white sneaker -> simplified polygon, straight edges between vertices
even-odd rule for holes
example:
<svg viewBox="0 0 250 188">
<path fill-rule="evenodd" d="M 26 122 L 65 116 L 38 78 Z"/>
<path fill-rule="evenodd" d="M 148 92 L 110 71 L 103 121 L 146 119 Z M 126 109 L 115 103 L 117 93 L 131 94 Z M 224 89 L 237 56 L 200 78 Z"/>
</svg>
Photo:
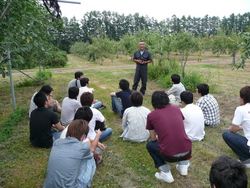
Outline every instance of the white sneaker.
<svg viewBox="0 0 250 188">
<path fill-rule="evenodd" d="M 190 163 L 186 164 L 188 165 L 181 165 L 177 164 L 176 167 L 176 168 L 180 173 L 181 175 L 186 176 L 188 173 L 188 168 L 190 165 Z"/>
<path fill-rule="evenodd" d="M 169 172 L 165 172 L 161 171 L 162 172 L 157 172 L 156 171 L 155 176 L 158 180 L 162 180 L 166 182 L 170 183 L 174 182 L 174 179 L 172 175 L 170 169 Z"/>
<path fill-rule="evenodd" d="M 244 164 L 245 163 L 241 163 L 243 164 L 247 167 L 245 168 L 250 168 L 250 163 Z"/>
</svg>

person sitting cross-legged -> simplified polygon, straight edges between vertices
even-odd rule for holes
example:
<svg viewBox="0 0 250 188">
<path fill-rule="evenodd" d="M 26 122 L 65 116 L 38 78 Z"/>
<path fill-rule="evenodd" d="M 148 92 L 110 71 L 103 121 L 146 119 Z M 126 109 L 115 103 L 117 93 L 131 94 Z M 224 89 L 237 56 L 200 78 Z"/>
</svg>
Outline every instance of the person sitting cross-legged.
<svg viewBox="0 0 250 188">
<path fill-rule="evenodd" d="M 122 118 L 124 111 L 128 108 L 132 106 L 131 102 L 129 98 L 132 92 L 129 88 L 129 82 L 125 79 L 121 79 L 119 83 L 119 86 L 122 91 L 110 93 L 112 105 L 112 111 L 118 113 L 118 115 Z"/>
<path fill-rule="evenodd" d="M 43 188 L 66 187 L 64 188 L 90 187 L 94 175 L 96 170 L 96 166 L 93 154 L 94 148 L 95 148 L 101 134 L 100 130 L 96 132 L 96 137 L 91 144 L 86 138 L 88 134 L 89 129 L 87 121 L 78 119 L 73 121 L 69 126 L 65 139 L 59 139 L 54 142 L 50 155 L 46 175 L 46 179 Z"/>
<path fill-rule="evenodd" d="M 209 93 L 209 88 L 208 84 L 202 83 L 197 85 L 197 92 L 200 97 L 197 101 L 196 104 L 196 105 L 200 107 L 203 112 L 204 118 L 204 122 L 205 126 L 215 126 L 220 124 L 220 115 L 219 106 L 217 100 L 210 94 Z"/>
<path fill-rule="evenodd" d="M 43 148 L 48 148 L 52 147 L 53 141 L 60 137 L 61 132 L 65 127 L 61 125 L 58 119 L 56 114 L 48 108 L 52 106 L 52 100 L 48 97 L 47 97 L 45 93 L 41 92 L 38 92 L 34 97 L 34 103 L 39 107 L 31 112 L 30 123 L 30 140 L 33 146 Z M 54 127 L 60 131 L 57 131 L 51 128 Z"/>
<path fill-rule="evenodd" d="M 71 80 L 68 84 L 67 90 L 71 87 L 76 87 L 80 88 L 81 87 L 80 80 L 82 78 L 83 78 L 84 73 L 80 71 L 76 71 L 78 72 L 75 72 L 74 77 L 75 75 L 75 78 Z"/>
<path fill-rule="evenodd" d="M 200 107 L 194 104 L 193 103 L 193 93 L 189 91 L 183 91 L 180 95 L 181 101 L 182 103 L 185 107 L 181 109 L 181 111 L 184 117 L 184 125 L 187 136 L 189 137 L 191 141 L 199 141 L 203 140 L 205 135 L 204 127 L 204 118 L 203 113 Z"/>
<path fill-rule="evenodd" d="M 122 126 L 123 132 L 121 136 L 124 140 L 135 142 L 143 142 L 148 140 L 149 138 L 149 132 L 146 128 L 147 116 L 150 112 L 151 111 L 147 108 L 142 106 L 143 101 L 143 97 L 142 93 L 134 90 L 130 96 L 130 98 L 132 105 L 132 107 L 127 108 L 124 113 L 123 115 L 122 122 Z"/>
<path fill-rule="evenodd" d="M 180 173 L 181 175 L 186 176 L 188 173 L 188 168 L 190 165 L 189 160 L 191 157 L 192 142 L 188 137 L 185 132 L 183 121 L 184 118 L 181 112 L 179 107 L 175 105 L 170 105 L 168 95 L 163 91 L 155 91 L 152 96 L 152 105 L 155 110 L 148 114 L 146 127 L 149 131 L 151 140 L 147 143 L 146 147 L 149 153 L 154 161 L 155 165 L 160 171 L 155 173 L 155 177 L 160 180 L 170 183 L 174 182 L 174 179 L 171 173 L 170 166 L 166 163 L 168 162 L 172 163 L 177 162 L 176 168 Z"/>
<path fill-rule="evenodd" d="M 248 180 L 246 172 L 246 167 L 241 163 L 238 160 L 232 159 L 229 157 L 224 155 L 224 156 L 219 157 L 219 159 L 214 162 L 211 167 L 209 177 L 211 188 L 247 188 L 248 182 Z"/>
<path fill-rule="evenodd" d="M 250 116 L 250 86 L 244 86 L 240 91 L 240 106 L 236 108 L 232 122 L 232 126 L 230 126 L 228 130 L 224 132 L 222 136 L 227 145 L 232 149 L 239 158 L 242 163 L 246 165 L 247 168 L 250 168 Z M 244 136 L 236 133 L 241 130 L 243 130 Z"/>
</svg>

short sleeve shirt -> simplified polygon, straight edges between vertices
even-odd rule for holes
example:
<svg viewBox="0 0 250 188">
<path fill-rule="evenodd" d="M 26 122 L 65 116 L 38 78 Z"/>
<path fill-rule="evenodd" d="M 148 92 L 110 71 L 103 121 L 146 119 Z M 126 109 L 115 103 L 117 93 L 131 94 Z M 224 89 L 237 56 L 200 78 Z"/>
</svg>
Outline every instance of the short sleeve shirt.
<svg viewBox="0 0 250 188">
<path fill-rule="evenodd" d="M 80 88 L 81 87 L 80 80 L 74 79 L 73 79 L 69 82 L 68 86 L 68 90 L 70 87 L 76 87 Z"/>
<path fill-rule="evenodd" d="M 52 111 L 47 108 L 43 107 L 41 107 L 36 109 L 31 113 L 30 122 L 30 140 L 32 144 L 36 147 L 46 148 L 50 148 L 52 146 L 53 142 L 51 128 L 53 124 L 57 124 L 59 122 L 58 119 L 57 115 Z"/>
<path fill-rule="evenodd" d="M 126 90 L 122 91 L 116 92 L 116 96 L 121 99 L 123 108 L 122 113 L 123 114 L 126 109 L 132 106 L 130 99 L 130 96 L 132 92 L 131 90 Z"/>
<path fill-rule="evenodd" d="M 165 156 L 171 156 L 182 153 L 187 152 L 191 150 L 192 146 L 191 140 L 188 137 L 185 132 L 183 121 L 184 118 L 178 106 L 172 105 L 167 105 L 163 108 L 159 109 L 157 109 L 148 114 L 147 120 L 147 124 L 146 128 L 149 130 L 155 130 L 158 136 L 158 143 L 160 150 L 161 154 Z"/>
<path fill-rule="evenodd" d="M 198 99 L 197 103 L 195 104 L 198 106 L 202 109 L 204 116 L 206 126 L 207 125 L 212 126 L 219 125 L 220 123 L 220 115 L 219 106 L 216 100 L 212 95 L 208 94 L 207 94 Z"/>
<path fill-rule="evenodd" d="M 138 51 L 135 51 L 133 59 L 145 61 L 151 60 L 152 62 L 152 58 L 150 52 L 146 50 L 145 49 L 141 55 L 141 51 L 140 50 L 136 50 Z M 139 66 L 147 66 L 147 62 L 146 64 L 142 64 L 136 63 L 138 67 Z"/>
</svg>

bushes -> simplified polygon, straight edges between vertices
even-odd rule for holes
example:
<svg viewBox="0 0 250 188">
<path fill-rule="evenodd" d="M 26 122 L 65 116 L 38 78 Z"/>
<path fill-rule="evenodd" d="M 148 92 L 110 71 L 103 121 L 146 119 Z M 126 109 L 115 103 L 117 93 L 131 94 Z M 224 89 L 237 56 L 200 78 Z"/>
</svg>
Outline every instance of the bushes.
<svg viewBox="0 0 250 188">
<path fill-rule="evenodd" d="M 44 65 L 44 66 L 49 67 L 64 67 L 66 64 L 68 59 L 67 57 L 67 53 L 64 51 L 53 51 L 47 59 L 45 60 Z"/>
<path fill-rule="evenodd" d="M 169 88 L 172 87 L 172 82 L 171 84 L 170 79 L 172 74 L 177 74 L 181 75 L 181 69 L 179 65 L 177 63 L 173 62 L 164 62 L 160 64 L 160 65 L 156 63 L 157 64 L 151 64 L 148 68 L 148 75 L 151 80 L 154 80 L 161 85 L 161 87 L 165 88 Z M 185 77 L 180 79 L 182 80 L 181 81 L 184 85 L 186 89 L 192 92 L 195 92 L 196 90 L 196 86 L 200 83 L 205 83 L 209 82 L 209 77 L 207 77 L 193 70 L 189 70 L 188 72 L 187 70 Z M 214 88 L 212 85 L 212 90 L 213 92 Z"/>
</svg>

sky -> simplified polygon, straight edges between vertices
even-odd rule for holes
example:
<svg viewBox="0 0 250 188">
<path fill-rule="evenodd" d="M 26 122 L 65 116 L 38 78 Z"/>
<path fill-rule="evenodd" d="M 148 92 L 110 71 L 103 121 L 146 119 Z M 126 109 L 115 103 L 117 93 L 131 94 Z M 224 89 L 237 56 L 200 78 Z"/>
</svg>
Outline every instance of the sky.
<svg viewBox="0 0 250 188">
<path fill-rule="evenodd" d="M 199 17 L 203 17 L 207 14 L 210 16 L 218 16 L 221 18 L 224 16 L 229 17 L 232 13 L 237 14 L 242 14 L 246 12 L 250 12 L 250 0 L 170 0 L 146 0 L 142 1 L 136 0 L 68 0 L 71 1 L 76 1 L 81 2 L 81 5 L 77 4 L 59 3 L 62 12 L 62 16 L 65 16 L 71 19 L 74 15 L 79 21 L 82 17 L 86 13 L 94 10 L 103 12 L 104 10 L 108 11 L 117 12 L 120 14 L 124 13 L 125 15 L 132 14 L 137 12 L 142 16 L 146 16 L 153 17 L 159 21 L 163 20 L 167 18 L 171 18 L 174 14 L 178 17 L 186 16 Z"/>
</svg>

